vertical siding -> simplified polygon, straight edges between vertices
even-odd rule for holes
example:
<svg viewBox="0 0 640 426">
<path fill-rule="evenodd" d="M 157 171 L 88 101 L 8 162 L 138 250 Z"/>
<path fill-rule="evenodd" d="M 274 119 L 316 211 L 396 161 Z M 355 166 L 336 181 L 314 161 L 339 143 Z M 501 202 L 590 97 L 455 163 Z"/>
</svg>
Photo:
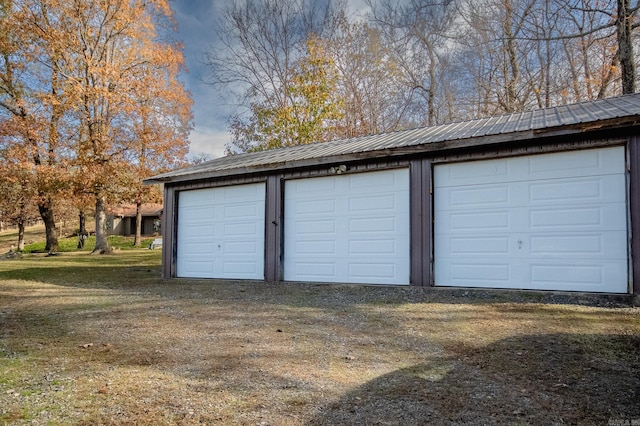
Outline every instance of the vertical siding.
<svg viewBox="0 0 640 426">
<path fill-rule="evenodd" d="M 168 278 L 175 277 L 175 268 L 176 248 L 175 244 L 176 238 L 177 209 L 176 200 L 176 193 L 173 187 L 165 184 L 164 197 L 164 205 L 162 221 L 163 246 L 162 251 L 162 278 Z"/>
<path fill-rule="evenodd" d="M 631 231 L 631 266 L 632 288 L 633 294 L 640 295 L 640 136 L 635 136 L 630 139 L 628 152 L 629 154 L 629 171 L 630 175 L 629 190 L 630 215 Z"/>
<path fill-rule="evenodd" d="M 423 213 L 424 193 L 423 166 L 423 162 L 419 160 L 411 161 L 410 168 L 410 266 L 410 284 L 414 286 L 424 286 L 425 284 L 423 273 L 423 260 L 425 256 L 422 237 L 425 225 Z"/>
<path fill-rule="evenodd" d="M 281 224 L 283 195 L 282 190 L 282 175 L 274 175 L 268 177 L 266 184 L 265 231 L 265 281 L 278 281 L 282 279 L 281 254 L 282 222 Z"/>
<path fill-rule="evenodd" d="M 432 200 L 431 187 L 432 165 L 431 160 L 412 160 L 410 167 L 410 189 L 411 253 L 411 285 L 418 286 L 431 286 L 432 256 Z"/>
<path fill-rule="evenodd" d="M 423 174 L 423 185 L 424 185 L 422 206 L 423 212 L 423 230 L 422 234 L 423 252 L 422 262 L 424 286 L 434 286 L 432 270 L 433 271 L 433 192 L 432 178 L 433 174 L 433 165 L 431 159 L 425 159 L 422 166 Z"/>
</svg>

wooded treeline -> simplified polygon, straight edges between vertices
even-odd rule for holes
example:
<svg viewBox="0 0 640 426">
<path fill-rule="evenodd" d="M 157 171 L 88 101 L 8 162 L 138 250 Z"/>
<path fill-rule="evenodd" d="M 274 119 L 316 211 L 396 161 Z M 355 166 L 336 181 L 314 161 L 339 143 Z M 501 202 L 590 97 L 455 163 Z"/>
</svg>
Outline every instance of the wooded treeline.
<svg viewBox="0 0 640 426">
<path fill-rule="evenodd" d="M 367 0 L 372 13 L 365 16 L 349 15 L 346 1 L 319 2 L 298 0 L 248 0 L 228 3 L 221 15 L 215 46 L 206 55 L 211 82 L 225 91 L 232 91 L 238 109 L 228 122 L 234 140 L 227 148 L 229 153 L 257 150 L 384 132 L 424 125 L 432 125 L 632 93 L 636 91 L 638 36 L 638 1 L 624 0 L 392 0 Z"/>
<path fill-rule="evenodd" d="M 190 96 L 178 79 L 184 63 L 180 45 L 171 39 L 174 28 L 173 15 L 167 0 L 0 0 L 0 209 L 5 217 L 21 226 L 36 208 L 46 228 L 46 250 L 57 251 L 56 217 L 64 211 L 75 210 L 81 217 L 86 212 L 95 212 L 97 252 L 109 252 L 106 236 L 106 210 L 108 205 L 125 201 L 138 204 L 154 199 L 153 189 L 142 186 L 141 179 L 175 166 L 185 159 L 192 119 Z"/>
</svg>

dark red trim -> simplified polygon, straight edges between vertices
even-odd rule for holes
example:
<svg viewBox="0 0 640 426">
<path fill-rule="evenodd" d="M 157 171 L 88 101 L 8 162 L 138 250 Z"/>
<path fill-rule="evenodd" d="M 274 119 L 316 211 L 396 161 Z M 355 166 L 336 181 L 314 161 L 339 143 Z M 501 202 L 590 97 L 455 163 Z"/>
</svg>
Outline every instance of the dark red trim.
<svg viewBox="0 0 640 426">
<path fill-rule="evenodd" d="M 422 204 L 423 216 L 423 230 L 422 234 L 423 242 L 423 254 L 422 258 L 423 276 L 423 286 L 434 286 L 433 267 L 434 258 L 433 255 L 433 231 L 434 227 L 433 220 L 433 208 L 434 200 L 433 196 L 432 179 L 433 175 L 432 170 L 432 161 L 428 159 L 424 159 L 422 168 L 423 172 L 423 200 Z"/>
<path fill-rule="evenodd" d="M 277 281 L 281 280 L 281 247 L 282 225 L 282 180 L 281 175 L 272 175 L 267 178 L 266 187 L 265 226 L 265 254 L 264 279 L 267 281 Z"/>
<path fill-rule="evenodd" d="M 415 160 L 410 163 L 410 246 L 411 260 L 410 283 L 414 286 L 432 286 L 431 270 L 432 254 L 432 225 L 431 160 Z"/>
<path fill-rule="evenodd" d="M 175 189 L 165 185 L 164 194 L 164 205 L 162 223 L 162 235 L 163 239 L 162 258 L 162 278 L 171 278 L 176 276 L 175 269 L 175 261 L 177 253 L 176 241 L 177 229 L 177 195 Z"/>
<path fill-rule="evenodd" d="M 631 272 L 633 294 L 640 295 L 640 136 L 634 136 L 630 138 L 628 151 L 629 155 L 628 163 L 630 180 L 629 185 L 630 221 L 631 227 Z"/>
<path fill-rule="evenodd" d="M 422 233 L 424 232 L 423 204 L 424 192 L 423 186 L 422 165 L 422 160 L 418 160 L 410 162 L 410 284 L 414 286 L 424 286 L 422 259 L 424 258 Z"/>
</svg>

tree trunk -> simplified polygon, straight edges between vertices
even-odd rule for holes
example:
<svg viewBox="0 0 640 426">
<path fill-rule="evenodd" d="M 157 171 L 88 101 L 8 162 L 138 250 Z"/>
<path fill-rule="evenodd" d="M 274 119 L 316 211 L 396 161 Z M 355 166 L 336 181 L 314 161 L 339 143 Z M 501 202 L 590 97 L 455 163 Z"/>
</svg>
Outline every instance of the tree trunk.
<svg viewBox="0 0 640 426">
<path fill-rule="evenodd" d="M 58 249 L 58 239 L 53 210 L 51 198 L 47 200 L 38 204 L 39 212 L 45 226 L 46 237 L 46 241 L 45 250 L 49 252 L 56 252 Z"/>
<path fill-rule="evenodd" d="M 81 210 L 79 213 L 79 220 L 78 243 L 78 249 L 80 249 L 84 248 L 85 241 L 88 235 L 86 228 L 86 217 L 84 211 Z"/>
<path fill-rule="evenodd" d="M 621 68 L 622 88 L 623 94 L 628 94 L 635 93 L 635 60 L 633 51 L 632 28 L 632 16 L 630 12 L 630 0 L 618 0 L 618 15 L 616 23 L 617 29 L 618 53 L 618 57 Z"/>
<path fill-rule="evenodd" d="M 92 253 L 93 254 L 104 254 L 111 253 L 112 250 L 108 243 L 107 236 L 107 231 L 106 208 L 104 196 L 96 195 L 95 229 L 96 241 L 96 245 Z"/>
<path fill-rule="evenodd" d="M 136 201 L 136 225 L 134 241 L 134 246 L 138 248 L 141 244 L 142 222 L 142 216 L 141 207 L 142 203 L 138 201 L 137 203 Z"/>
<path fill-rule="evenodd" d="M 85 212 L 81 210 L 79 213 L 79 234 L 82 235 L 86 235 L 88 234 L 86 228 L 86 217 Z"/>
<path fill-rule="evenodd" d="M 17 250 L 21 252 L 22 251 L 24 250 L 25 242 L 25 224 L 23 219 L 22 218 L 18 220 L 18 239 Z"/>
</svg>

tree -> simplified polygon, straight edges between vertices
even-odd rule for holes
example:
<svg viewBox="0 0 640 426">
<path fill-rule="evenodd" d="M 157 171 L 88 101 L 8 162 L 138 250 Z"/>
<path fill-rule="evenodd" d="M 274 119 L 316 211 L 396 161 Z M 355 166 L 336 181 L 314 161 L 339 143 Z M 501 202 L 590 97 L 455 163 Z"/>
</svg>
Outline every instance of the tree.
<svg viewBox="0 0 640 426">
<path fill-rule="evenodd" d="M 237 146 L 246 151 L 253 151 L 305 144 L 329 140 L 335 136 L 337 122 L 342 118 L 341 103 L 335 93 L 337 76 L 334 63 L 328 55 L 323 42 L 317 38 L 310 38 L 307 42 L 307 54 L 299 59 L 289 73 L 291 81 L 285 85 L 282 94 L 288 100 L 286 104 L 274 107 L 268 106 L 278 104 L 268 102 L 252 105 L 252 115 L 246 122 L 238 119 L 231 126 Z"/>
<path fill-rule="evenodd" d="M 164 57 L 163 64 L 151 63 L 139 69 L 139 76 L 135 84 L 128 88 L 133 94 L 136 105 L 129 130 L 132 148 L 128 154 L 131 165 L 129 169 L 131 174 L 128 186 L 130 192 L 129 196 L 136 206 L 136 225 L 134 246 L 140 246 L 142 221 L 141 208 L 142 204 L 148 202 L 161 202 L 162 192 L 155 186 L 143 185 L 142 180 L 146 178 L 184 164 L 187 151 L 187 138 L 192 126 L 191 99 L 180 82 L 176 78 L 182 65 L 182 57 L 176 50 L 158 47 L 155 56 Z"/>
<path fill-rule="evenodd" d="M 344 9 L 344 3 L 329 2 L 310 2 L 302 0 L 247 0 L 227 3 L 220 16 L 219 30 L 215 46 L 206 53 L 206 62 L 210 69 L 209 82 L 222 89 L 231 91 L 239 110 L 231 119 L 230 126 L 234 139 L 228 149 L 230 153 L 252 149 L 251 129 L 264 126 L 263 121 L 271 122 L 270 114 L 275 111 L 283 111 L 293 106 L 292 92 L 288 86 L 293 83 L 292 73 L 299 58 L 305 54 L 308 41 L 312 35 L 322 39 L 332 31 L 335 16 Z"/>
<path fill-rule="evenodd" d="M 396 130 L 413 124 L 417 107 L 412 91 L 407 89 L 406 84 L 407 76 L 394 51 L 396 47 L 386 38 L 381 30 L 364 22 L 350 23 L 344 16 L 339 23 L 338 30 L 327 43 L 338 73 L 336 84 L 343 114 L 337 136 L 345 138 Z"/>
<path fill-rule="evenodd" d="M 34 191 L 34 165 L 25 157 L 22 144 L 18 141 L 12 140 L 21 137 L 11 128 L 12 120 L 0 122 L 0 195 L 0 220 L 18 227 L 17 251 L 23 250 L 25 242 L 24 237 L 26 224 L 38 215 L 37 211 L 34 207 L 34 199 L 36 195 Z"/>
<path fill-rule="evenodd" d="M 442 76 L 449 73 L 447 57 L 451 50 L 452 26 L 454 19 L 452 0 L 439 1 L 433 0 L 412 0 L 405 2 L 386 0 L 375 2 L 367 1 L 372 9 L 373 21 L 383 32 L 384 36 L 391 47 L 390 51 L 397 66 L 402 71 L 397 73 L 395 79 L 401 81 L 410 105 L 417 104 L 423 118 L 414 117 L 412 122 L 431 125 L 440 123 L 451 116 L 451 112 L 444 110 L 447 104 L 443 102 L 447 97 L 447 91 L 450 87 Z"/>
<path fill-rule="evenodd" d="M 130 165 L 127 153 L 136 149 L 138 143 L 145 143 L 134 137 L 133 123 L 142 115 L 150 115 L 141 111 L 145 104 L 136 97 L 143 91 L 130 89 L 144 81 L 148 86 L 165 85 L 169 80 L 174 88 L 179 86 L 175 77 L 182 62 L 178 44 L 160 41 L 156 31 L 156 22 L 171 18 L 171 11 L 166 0 L 116 0 L 108 2 L 74 0 L 63 2 L 52 0 L 32 0 L 29 17 L 33 27 L 40 29 L 39 40 L 52 52 L 56 52 L 55 79 L 63 89 L 66 101 L 74 107 L 63 116 L 76 130 L 72 148 L 71 168 L 74 178 L 86 193 L 92 194 L 95 202 L 96 253 L 105 253 L 110 251 L 106 236 L 106 209 L 108 204 L 122 198 L 129 189 L 127 185 Z M 176 102 L 186 102 L 189 110 L 190 102 L 187 95 Z M 186 139 L 172 139 L 172 143 L 186 144 Z M 160 119 L 159 125 L 171 124 Z"/>
<path fill-rule="evenodd" d="M 60 91 L 58 76 L 58 63 L 60 51 L 55 47 L 49 50 L 41 40 L 42 29 L 31 25 L 32 5 L 27 2 L 1 0 L 0 8 L 0 111 L 6 119 L 11 119 L 14 133 L 18 138 L 10 139 L 12 143 L 22 145 L 23 153 L 35 167 L 35 177 L 34 184 L 37 194 L 38 209 L 46 230 L 46 250 L 56 251 L 58 246 L 54 209 L 54 194 L 64 186 L 64 168 L 58 167 L 59 135 L 59 121 L 64 104 Z"/>
</svg>

